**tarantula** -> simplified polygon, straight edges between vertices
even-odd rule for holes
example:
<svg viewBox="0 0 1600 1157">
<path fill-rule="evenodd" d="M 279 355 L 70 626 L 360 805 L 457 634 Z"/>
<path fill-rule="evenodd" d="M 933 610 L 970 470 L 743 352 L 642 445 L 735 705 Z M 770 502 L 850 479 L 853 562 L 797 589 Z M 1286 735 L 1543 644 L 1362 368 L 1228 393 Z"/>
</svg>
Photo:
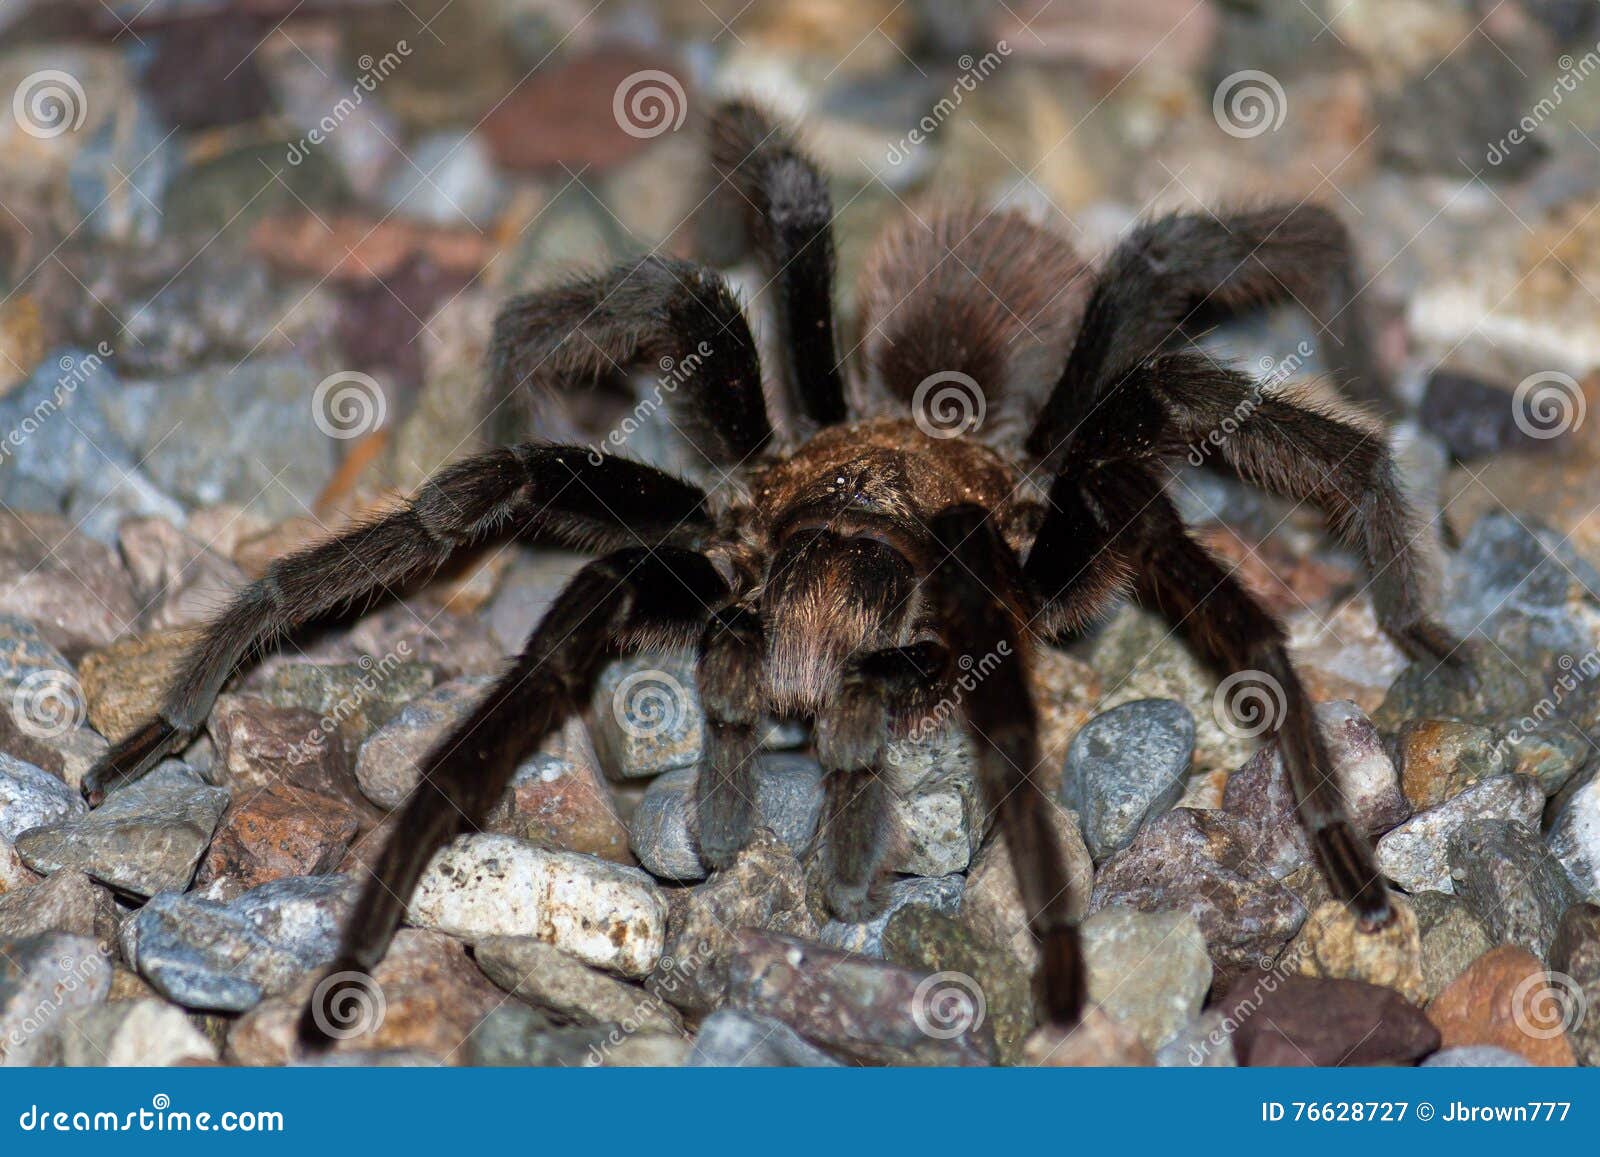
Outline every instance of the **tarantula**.
<svg viewBox="0 0 1600 1157">
<path fill-rule="evenodd" d="M 1381 625 L 1412 658 L 1446 661 L 1455 644 L 1426 614 L 1409 516 L 1381 433 L 1329 408 L 1270 393 L 1184 344 L 1194 320 L 1261 304 L 1297 301 L 1322 321 L 1333 370 L 1374 397 L 1379 383 L 1359 309 L 1350 242 L 1335 218 L 1316 206 L 1268 207 L 1227 217 L 1177 214 L 1138 224 L 1094 270 L 1064 240 L 1016 213 L 954 208 L 892 227 L 867 264 L 860 293 L 860 372 L 847 373 L 834 317 L 833 210 L 824 178 L 790 136 L 749 103 L 731 102 L 711 116 L 710 185 L 699 232 L 723 260 L 752 256 L 770 279 L 780 356 L 770 391 L 742 309 L 722 277 L 701 265 L 651 256 L 601 275 L 511 299 L 495 320 L 488 364 L 497 446 L 441 470 L 402 508 L 277 562 L 212 623 L 181 669 L 158 715 L 116 744 L 84 781 L 92 803 L 198 730 L 219 690 L 240 663 L 295 629 L 438 570 L 453 554 L 510 533 L 599 553 L 561 592 L 514 661 L 465 720 L 433 750 L 345 930 L 336 972 L 368 973 L 382 959 L 426 864 L 449 839 L 481 826 L 520 762 L 587 700 L 600 666 L 619 651 L 696 645 L 705 723 L 697 802 L 698 844 L 711 867 L 728 866 L 756 824 L 747 778 L 768 716 L 810 717 L 827 781 L 819 857 L 827 904 L 846 920 L 872 912 L 894 843 L 884 765 L 887 747 L 944 696 L 964 656 L 1002 656 L 960 701 L 985 791 L 1006 839 L 1042 958 L 1037 983 L 1043 1017 L 1070 1025 L 1082 1010 L 1084 985 L 1063 860 L 1038 783 L 1037 713 L 1024 677 L 1027 648 L 1085 628 L 1126 595 L 1162 614 L 1220 671 L 1256 671 L 1282 689 L 1274 731 L 1328 884 L 1372 928 L 1390 919 L 1387 886 L 1326 773 L 1331 764 L 1277 623 L 1188 531 L 1164 489 L 1163 465 L 1243 411 L 1249 415 L 1216 449 L 1216 464 L 1273 492 L 1316 505 L 1370 566 Z M 520 441 L 549 391 L 691 352 L 697 360 L 674 392 L 674 416 L 720 482 L 707 490 L 649 466 L 576 446 Z M 929 384 L 967 386 L 994 421 L 940 428 L 928 420 Z M 308 1045 L 322 1038 L 310 1008 L 301 1027 Z"/>
</svg>

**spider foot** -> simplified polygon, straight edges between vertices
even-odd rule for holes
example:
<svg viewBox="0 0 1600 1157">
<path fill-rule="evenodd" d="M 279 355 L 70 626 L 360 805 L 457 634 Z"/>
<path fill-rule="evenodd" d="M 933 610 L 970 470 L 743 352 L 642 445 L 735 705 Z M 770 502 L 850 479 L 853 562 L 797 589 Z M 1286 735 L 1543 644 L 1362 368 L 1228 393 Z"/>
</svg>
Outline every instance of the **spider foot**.
<svg viewBox="0 0 1600 1157">
<path fill-rule="evenodd" d="M 1087 1000 L 1086 978 L 1078 930 L 1073 926 L 1048 929 L 1040 935 L 1041 961 L 1034 980 L 1036 1005 L 1042 1022 L 1063 1028 L 1071 1028 L 1080 1022 Z"/>
<path fill-rule="evenodd" d="M 80 791 L 90 807 L 97 807 L 111 791 L 139 779 L 156 765 L 162 756 L 181 736 L 179 730 L 160 716 L 150 720 L 117 743 L 91 767 L 82 780 Z"/>
</svg>

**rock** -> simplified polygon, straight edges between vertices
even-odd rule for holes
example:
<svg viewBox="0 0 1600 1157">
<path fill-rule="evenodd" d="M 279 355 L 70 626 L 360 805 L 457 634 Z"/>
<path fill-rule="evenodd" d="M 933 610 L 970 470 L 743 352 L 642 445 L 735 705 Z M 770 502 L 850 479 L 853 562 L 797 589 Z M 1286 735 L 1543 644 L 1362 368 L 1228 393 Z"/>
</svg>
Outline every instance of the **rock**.
<svg viewBox="0 0 1600 1157">
<path fill-rule="evenodd" d="M 504 199 L 506 190 L 496 170 L 487 143 L 481 135 L 446 132 L 425 136 L 409 146 L 411 164 L 390 177 L 379 205 L 394 211 L 397 215 L 435 225 L 488 227 Z"/>
<path fill-rule="evenodd" d="M 491 814 L 485 830 L 522 837 L 545 847 L 595 855 L 616 863 L 633 866 L 628 835 L 610 791 L 604 780 L 587 729 L 580 718 L 572 716 L 558 733 L 546 739 L 543 749 L 517 767 L 506 796 Z"/>
<path fill-rule="evenodd" d="M 1026 1039 L 1036 1023 L 1033 976 L 1005 946 L 982 940 L 950 914 L 927 908 L 908 907 L 896 912 L 884 934 L 884 958 L 912 969 L 946 978 L 957 1008 L 963 1008 L 961 990 L 965 988 L 971 1008 L 982 1007 L 988 1031 L 993 1034 L 998 1062 L 1012 1065 L 1020 1060 Z M 930 1019 L 938 1015 L 930 1008 Z"/>
<path fill-rule="evenodd" d="M 1376 847 L 1377 864 L 1388 878 L 1409 892 L 1431 891 L 1454 892 L 1447 850 L 1449 836 L 1464 824 L 1476 819 L 1501 819 L 1536 825 L 1544 802 L 1543 794 L 1535 780 L 1510 773 L 1482 781 L 1444 803 L 1419 813 L 1381 838 Z"/>
<path fill-rule="evenodd" d="M 82 871 L 114 888 L 142 896 L 186 889 L 228 802 L 229 792 L 202 783 L 182 765 L 170 760 L 140 780 L 113 792 L 97 810 L 34 828 L 15 841 L 18 851 L 29 866 L 45 875 L 67 868 Z"/>
<path fill-rule="evenodd" d="M 831 947 L 871 957 L 884 957 L 884 934 L 893 917 L 903 910 L 913 908 L 953 915 L 959 910 L 966 879 L 957 873 L 942 878 L 906 877 L 895 880 L 886 887 L 882 910 L 870 920 L 862 922 L 848 922 L 833 918 L 824 923 L 816 937 L 818 941 Z"/>
<path fill-rule="evenodd" d="M 1074 738 L 1065 762 L 1061 801 L 1078 812 L 1087 846 L 1097 862 L 1128 844 L 1146 821 L 1172 807 L 1183 793 L 1194 741 L 1195 721 L 1185 706 L 1172 700 L 1148 699 L 1126 703 L 1091 719 Z"/>
<path fill-rule="evenodd" d="M 1551 990 L 1563 998 L 1557 1015 L 1565 1020 L 1567 1036 L 1580 1063 L 1591 1066 L 1600 1065 L 1600 905 L 1586 902 L 1572 905 L 1563 916 L 1549 956 Z M 1552 1026 L 1546 1014 L 1539 1021 L 1547 1031 Z"/>
<path fill-rule="evenodd" d="M 701 759 L 701 724 L 703 717 L 696 683 L 694 660 L 686 655 L 639 655 L 616 660 L 604 667 L 596 681 L 591 701 L 591 733 L 603 767 L 610 774 L 624 779 L 651 776 L 674 769 L 693 767 Z"/>
<path fill-rule="evenodd" d="M 318 728 L 310 743 L 314 746 L 336 736 L 353 755 L 366 737 L 434 685 L 433 669 L 412 659 L 410 646 L 402 641 L 394 651 L 378 657 L 366 655 L 354 663 L 288 663 L 260 673 L 246 685 L 249 690 L 276 706 L 306 709 L 320 717 Z"/>
<path fill-rule="evenodd" d="M 219 1049 L 196 1028 L 182 1009 L 155 999 L 135 999 L 72 1010 L 63 1015 L 51 1045 L 51 1063 L 68 1067 L 158 1067 L 215 1063 Z"/>
<path fill-rule="evenodd" d="M 1588 754 L 1588 742 L 1582 730 L 1567 720 L 1553 719 L 1526 731 L 1516 726 L 1506 735 L 1505 744 L 1512 771 L 1536 778 L 1547 797 L 1556 795 L 1584 764 Z"/>
<path fill-rule="evenodd" d="M 381 807 L 392 809 L 400 806 L 413 791 L 420 777 L 420 764 L 431 749 L 472 710 L 495 680 L 485 676 L 469 676 L 447 682 L 427 691 L 404 705 L 397 713 L 362 742 L 355 766 L 356 777 L 365 796 Z"/>
<path fill-rule="evenodd" d="M 1381 705 L 1391 684 L 1407 665 L 1407 658 L 1378 625 L 1370 599 L 1363 594 L 1343 602 L 1332 613 L 1302 609 L 1288 616 L 1285 623 L 1289 636 L 1289 654 L 1310 698 L 1318 704 L 1344 700 L 1353 701 L 1363 712 L 1374 713 Z"/>
<path fill-rule="evenodd" d="M 727 994 L 732 1007 L 781 1021 L 806 1038 L 867 1063 L 901 1064 L 987 1065 L 993 1061 L 994 1043 L 986 1024 L 983 997 L 971 977 L 953 973 L 927 975 L 898 965 L 862 959 L 798 939 L 746 929 L 736 933 Z"/>
<path fill-rule="evenodd" d="M 86 655 L 81 664 L 80 675 L 90 723 L 102 734 L 115 742 L 136 729 L 155 715 L 191 647 L 197 642 L 197 634 L 187 628 L 125 639 Z"/>
<path fill-rule="evenodd" d="M 0 893 L 0 940 L 17 940 L 52 932 L 91 938 L 109 955 L 116 943 L 119 914 L 116 904 L 108 890 L 94 884 L 85 874 L 64 870 L 30 886 Z"/>
<path fill-rule="evenodd" d="M 1492 725 L 1532 703 L 1537 696 L 1520 668 L 1490 647 L 1468 644 L 1464 647 L 1465 661 L 1471 665 L 1471 686 L 1456 668 L 1427 662 L 1411 663 L 1393 682 L 1385 699 L 1372 718 L 1380 733 L 1393 734 L 1406 722 L 1413 719 L 1448 719 Z"/>
<path fill-rule="evenodd" d="M 1091 903 L 1092 912 L 1114 907 L 1128 907 L 1148 912 L 1177 910 L 1195 916 L 1214 962 L 1226 974 L 1251 968 L 1260 960 L 1274 958 L 1303 922 L 1307 913 L 1294 894 L 1272 877 L 1256 857 L 1249 827 L 1229 813 L 1177 808 L 1148 825 L 1130 846 L 1110 859 L 1098 873 Z"/>
<path fill-rule="evenodd" d="M 0 397 L 4 397 L 32 375 L 43 359 L 45 351 L 45 338 L 38 301 L 28 294 L 15 293 L 5 306 L 0 306 Z"/>
<path fill-rule="evenodd" d="M 1078 1025 L 1068 1031 L 1048 1024 L 1036 1030 L 1025 1043 L 1021 1064 L 1034 1067 L 1148 1067 L 1155 1061 L 1134 1027 L 1119 1023 L 1097 1007 L 1090 1007 Z"/>
<path fill-rule="evenodd" d="M 119 550 L 134 584 L 134 594 L 142 609 L 138 624 L 141 633 L 209 623 L 226 603 L 247 584 L 247 578 L 237 565 L 164 519 L 151 517 L 125 520 L 117 529 Z"/>
<path fill-rule="evenodd" d="M 785 1024 L 769 1017 L 756 1016 L 733 1008 L 723 1008 L 713 1013 L 702 1022 L 687 1063 L 690 1067 L 837 1067 L 839 1063 L 802 1038 Z"/>
<path fill-rule="evenodd" d="M 1022 903 L 1005 833 L 998 830 L 975 856 L 961 901 L 960 918 L 982 942 L 1006 946 L 1031 973 L 1038 965 L 1038 950 L 1030 929 L 1030 915 Z M 1081 835 L 1076 815 L 1064 809 L 1052 807 L 1049 812 L 1058 845 L 1062 850 L 1069 881 L 1069 913 L 1077 918 L 1088 910 L 1095 877 L 1094 867 Z"/>
<path fill-rule="evenodd" d="M 661 955 L 667 928 L 667 904 L 659 889 L 645 873 L 582 854 L 547 850 L 506 835 L 481 834 L 461 837 L 438 854 L 419 883 L 409 904 L 410 921 L 474 943 L 493 936 L 531 936 L 570 952 L 584 962 L 629 976 L 643 976 L 653 968 Z"/>
<path fill-rule="evenodd" d="M 1311 978 L 1260 970 L 1237 979 L 1220 1005 L 1224 1018 L 1233 1024 L 1232 1041 L 1242 1066 L 1356 1066 L 1380 1064 L 1411 1064 L 1439 1048 L 1440 1034 L 1424 1014 L 1391 989 L 1353 980 Z"/>
<path fill-rule="evenodd" d="M 355 811 L 340 800 L 287 786 L 253 792 L 231 804 L 224 814 L 195 876 L 195 886 L 206 898 L 226 901 L 267 882 L 288 877 L 320 875 L 334 871 L 360 826 Z"/>
<path fill-rule="evenodd" d="M 87 810 L 80 796 L 59 780 L 33 765 L 0 752 L 0 841 L 13 844 L 22 833 L 65 819 L 83 815 Z"/>
<path fill-rule="evenodd" d="M 552 1027 L 537 1011 L 512 1002 L 492 1010 L 463 1043 L 459 1064 L 530 1067 L 675 1067 L 688 1063 L 690 1044 L 681 1034 L 664 1032 L 628 1032 L 618 1025 Z"/>
<path fill-rule="evenodd" d="M 891 870 L 917 876 L 936 877 L 966 870 L 983 841 L 988 812 L 983 803 L 970 741 L 960 727 L 948 726 L 929 736 L 889 742 L 885 754 L 885 769 L 889 784 L 890 826 L 896 834 L 896 851 L 887 864 Z"/>
<path fill-rule="evenodd" d="M 1286 953 L 1285 960 L 1296 963 L 1301 976 L 1356 980 L 1393 989 L 1414 1004 L 1422 1004 L 1427 994 L 1422 965 L 1422 941 L 1417 917 L 1404 897 L 1391 896 L 1395 917 L 1391 925 L 1374 934 L 1363 930 L 1348 905 L 1340 901 L 1325 902 L 1315 909 Z"/>
<path fill-rule="evenodd" d="M 331 1052 L 337 1055 L 374 1050 L 404 1050 L 422 1053 L 440 1063 L 464 1064 L 463 1049 L 492 1010 L 505 1003 L 507 998 L 471 963 L 461 943 L 437 932 L 402 928 L 374 971 L 370 980 L 332 1010 L 341 1017 L 332 1027 L 338 1032 Z M 295 1034 L 300 1016 L 322 978 L 307 978 L 288 993 L 268 998 L 238 1019 L 228 1033 L 225 1059 L 239 1065 L 280 1065 L 296 1058 Z"/>
<path fill-rule="evenodd" d="M 1371 836 L 1386 831 L 1409 816 L 1411 808 L 1402 794 L 1397 773 L 1375 728 L 1358 707 L 1349 702 L 1315 704 L 1314 715 L 1333 762 L 1333 780 L 1359 828 Z M 1222 807 L 1251 827 L 1257 854 L 1280 879 L 1311 860 L 1310 845 L 1300 821 L 1299 807 L 1275 742 L 1267 744 L 1226 781 Z"/>
<path fill-rule="evenodd" d="M 1479 958 L 1429 1005 L 1428 1016 L 1440 1031 L 1442 1048 L 1485 1045 L 1510 1050 L 1536 1065 L 1571 1066 L 1577 1062 L 1565 1032 L 1568 994 L 1555 988 L 1540 961 L 1524 949 L 1504 944 Z"/>
<path fill-rule="evenodd" d="M 69 189 L 85 235 L 115 243 L 151 243 L 161 232 L 161 205 L 167 185 L 181 165 L 179 148 L 170 140 L 171 134 L 144 99 L 132 99 L 115 109 L 111 120 L 90 137 L 73 159 L 69 171 Z"/>
<path fill-rule="evenodd" d="M 555 1014 L 565 1022 L 581 1024 L 616 1024 L 625 1032 L 681 1032 L 681 1018 L 659 997 L 593 969 L 562 950 L 532 937 L 491 937 L 475 944 L 475 961 L 497 985 L 530 1004 Z"/>
<path fill-rule="evenodd" d="M 1424 428 L 1441 439 L 1457 461 L 1469 461 L 1490 456 L 1506 448 L 1537 449 L 1537 441 L 1523 432 L 1529 425 L 1528 415 L 1518 413 L 1518 401 L 1509 389 L 1466 373 L 1439 367 L 1430 374 L 1423 397 L 1419 416 Z"/>
<path fill-rule="evenodd" d="M 92 938 L 53 932 L 18 940 L 0 941 L 0 1064 L 11 1067 L 35 1064 L 48 1055 L 49 1039 L 69 1011 L 103 1003 L 109 990 L 112 970 L 108 959 Z"/>
<path fill-rule="evenodd" d="M 1144 1046 L 1154 1053 L 1197 1016 L 1212 979 L 1212 965 L 1201 930 L 1191 914 L 1184 912 L 1142 912 L 1127 908 L 1108 908 L 1093 913 L 1080 925 L 1090 999 L 1115 1020 L 1135 1030 Z"/>
<path fill-rule="evenodd" d="M 342 810 L 355 815 L 363 829 L 373 826 L 378 815 L 359 790 L 352 768 L 352 762 L 341 743 L 315 742 L 321 731 L 318 717 L 305 709 L 277 707 L 255 696 L 228 694 L 219 696 L 207 720 L 207 730 L 215 746 L 220 779 L 238 798 L 264 791 L 301 792 L 338 801 Z"/>
<path fill-rule="evenodd" d="M 1531 1062 L 1515 1052 L 1493 1046 L 1483 1045 L 1469 1045 L 1444 1048 L 1421 1062 L 1421 1067 L 1451 1067 L 1474 1068 L 1514 1067 L 1532 1067 Z"/>
<path fill-rule="evenodd" d="M 1488 929 L 1470 906 L 1460 896 L 1427 890 L 1410 898 L 1410 905 L 1417 917 L 1420 932 L 1423 1000 L 1432 1000 L 1493 945 Z"/>
<path fill-rule="evenodd" d="M 1450 870 L 1455 890 L 1485 923 L 1495 943 L 1522 945 L 1542 958 L 1547 955 L 1561 914 L 1577 898 L 1563 870 L 1552 859 L 1535 832 L 1519 822 L 1500 820 L 1471 820 L 1450 833 L 1447 844 Z"/>
<path fill-rule="evenodd" d="M 63 684 L 49 678 L 34 685 L 39 694 L 0 705 L 22 709 L 16 716 L 0 708 L 0 751 L 33 765 L 62 781 L 76 794 L 86 773 L 109 747 L 108 742 L 86 725 L 58 732 L 56 728 L 76 716 L 77 710 L 69 707 L 72 702 L 82 703 L 81 697 L 73 694 L 71 683 Z M 58 708 L 72 710 L 72 715 L 58 714 Z M 35 713 L 30 721 L 28 711 Z"/>
<path fill-rule="evenodd" d="M 1473 784 L 1503 773 L 1506 769 L 1505 751 L 1497 742 L 1495 731 L 1485 727 L 1448 720 L 1412 720 L 1402 726 L 1397 741 L 1404 793 L 1415 809 L 1422 810 L 1442 804 Z"/>
<path fill-rule="evenodd" d="M 249 26 L 229 21 L 223 13 L 173 23 L 161 31 L 142 74 L 142 87 L 167 123 L 184 128 L 201 128 L 246 123 L 270 114 L 272 107 L 271 96 L 255 53 L 258 43 Z"/>
<path fill-rule="evenodd" d="M 75 531 L 69 523 L 57 516 L 0 511 L 0 611 L 33 621 L 48 642 L 70 656 L 92 647 L 108 645 L 129 628 L 137 613 L 126 573 L 109 547 Z"/>
<path fill-rule="evenodd" d="M 1179 1068 L 1213 1067 L 1224 1068 L 1236 1067 L 1238 1063 L 1223 1014 L 1219 1010 L 1213 1009 L 1203 1013 L 1184 1027 L 1156 1053 L 1155 1062 L 1158 1067 Z"/>
<path fill-rule="evenodd" d="M 240 1012 L 296 985 L 306 973 L 334 960 L 340 933 L 360 887 L 355 879 L 345 876 L 309 876 L 275 880 L 226 903 L 168 892 L 154 896 L 124 929 L 123 948 L 129 962 L 162 996 L 191 1008 Z"/>
<path fill-rule="evenodd" d="M 1548 847 L 1560 862 L 1577 893 L 1589 901 L 1600 902 L 1600 776 L 1595 776 L 1571 795 L 1557 815 L 1547 836 Z"/>
<path fill-rule="evenodd" d="M 818 925 L 808 906 L 804 872 L 791 850 L 768 831 L 758 830 L 731 867 L 713 874 L 709 881 L 696 887 L 667 891 L 668 933 L 662 956 L 646 987 L 684 1011 L 705 1012 L 721 1006 L 726 1000 L 729 963 L 737 929 L 757 929 L 807 938 L 816 937 Z"/>
</svg>

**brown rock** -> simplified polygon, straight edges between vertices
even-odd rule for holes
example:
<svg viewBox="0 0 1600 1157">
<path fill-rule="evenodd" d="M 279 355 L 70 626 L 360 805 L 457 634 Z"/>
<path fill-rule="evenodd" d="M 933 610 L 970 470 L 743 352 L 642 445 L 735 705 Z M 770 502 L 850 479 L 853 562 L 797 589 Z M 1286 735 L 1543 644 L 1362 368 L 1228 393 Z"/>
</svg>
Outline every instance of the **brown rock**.
<svg viewBox="0 0 1600 1157">
<path fill-rule="evenodd" d="M 1364 932 L 1347 904 L 1332 900 L 1315 909 L 1288 950 L 1288 958 L 1297 962 L 1302 976 L 1357 980 L 1394 989 L 1412 1003 L 1422 1004 L 1426 992 L 1422 970 L 1421 945 L 1417 916 L 1403 897 L 1393 896 L 1395 919 L 1387 928 L 1375 933 Z"/>
<path fill-rule="evenodd" d="M 228 559 L 161 518 L 140 518 L 124 521 L 118 529 L 118 541 L 122 556 L 133 581 L 135 596 L 143 609 L 139 621 L 140 633 L 208 623 L 247 582 L 245 574 Z"/>
<path fill-rule="evenodd" d="M 1564 996 L 1552 987 L 1542 962 L 1525 949 L 1505 944 L 1482 955 L 1429 1005 L 1428 1016 L 1441 1032 L 1443 1048 L 1470 1045 L 1492 1045 L 1517 1053 L 1536 1065 L 1573 1066 L 1577 1061 L 1561 1022 L 1548 1022 L 1549 1009 L 1558 1007 Z"/>
<path fill-rule="evenodd" d="M 1396 742 L 1404 794 L 1418 812 L 1444 803 L 1475 783 L 1505 771 L 1505 752 L 1496 744 L 1494 731 L 1486 727 L 1450 720 L 1418 719 L 1403 724 Z"/>
<path fill-rule="evenodd" d="M 1313 978 L 1286 975 L 1281 968 L 1248 973 L 1235 982 L 1220 1006 L 1241 1066 L 1352 1066 L 1413 1063 L 1440 1048 L 1439 1032 L 1424 1014 L 1391 989 L 1353 980 Z"/>
<path fill-rule="evenodd" d="M 76 531 L 65 519 L 51 515 L 0 510 L 0 613 L 11 613 L 32 621 L 49 642 L 73 658 L 90 648 L 106 646 L 129 630 L 137 612 L 128 576 L 111 548 Z"/>
<path fill-rule="evenodd" d="M 0 307 L 0 398 L 28 377 L 42 360 L 45 350 L 45 337 L 38 303 L 30 295 L 13 293 Z"/>
<path fill-rule="evenodd" d="M 79 666 L 80 681 L 84 691 L 89 721 L 98 732 L 115 742 L 155 715 L 189 647 L 196 641 L 197 633 L 190 629 L 176 629 L 123 640 L 86 655 Z"/>
<path fill-rule="evenodd" d="M 82 872 L 65 870 L 47 877 L 37 884 L 0 893 L 0 939 L 20 939 L 46 932 L 72 933 L 96 940 L 107 954 L 114 954 L 120 913 L 110 891 L 94 882 Z"/>
<path fill-rule="evenodd" d="M 1051 1026 L 1044 1026 L 1034 1031 L 1024 1044 L 1021 1064 L 1034 1067 L 1147 1067 L 1154 1064 L 1154 1058 L 1134 1027 L 1118 1022 L 1097 1007 L 1090 1007 L 1075 1028 L 1065 1030 Z"/>
<path fill-rule="evenodd" d="M 518 836 L 548 847 L 593 854 L 620 864 L 635 865 L 626 828 L 618 816 L 614 802 L 600 772 L 598 762 L 581 721 L 575 719 L 518 770 L 507 793 L 491 815 L 485 830 Z"/>
<path fill-rule="evenodd" d="M 217 699 L 206 725 L 215 745 L 218 763 L 226 770 L 226 783 L 239 799 L 263 790 L 286 787 L 337 800 L 357 818 L 363 830 L 373 827 L 381 817 L 360 792 L 345 745 L 336 742 L 310 743 L 307 738 L 320 735 L 318 715 L 301 708 L 276 706 L 254 696 L 226 694 Z"/>
<path fill-rule="evenodd" d="M 406 928 L 398 932 L 384 960 L 374 969 L 373 986 L 362 995 L 371 998 L 351 1005 L 362 1009 L 348 1028 L 362 1027 L 362 1032 L 334 1042 L 334 1053 L 409 1049 L 447 1064 L 459 1063 L 461 1046 L 483 1017 L 507 998 L 469 961 L 462 943 L 437 932 Z M 227 1059 L 242 1065 L 281 1065 L 295 1060 L 295 1035 L 298 1018 L 321 978 L 311 977 L 286 994 L 269 998 L 238 1019 L 227 1037 Z"/>
<path fill-rule="evenodd" d="M 1557 1006 L 1558 1014 L 1567 1017 L 1569 1039 L 1580 1062 L 1589 1066 L 1600 1065 L 1600 904 L 1581 902 L 1573 905 L 1564 913 L 1550 955 L 1551 970 L 1568 978 L 1568 982 L 1559 982 L 1568 995 L 1565 1002 Z"/>
<path fill-rule="evenodd" d="M 359 828 L 356 811 L 340 800 L 284 785 L 238 795 L 226 811 L 196 874 L 195 886 L 210 898 L 225 901 L 268 881 L 291 876 L 324 874 L 334 869 Z"/>
<path fill-rule="evenodd" d="M 420 257 L 445 272 L 465 278 L 475 277 L 494 255 L 494 247 L 485 235 L 468 229 L 452 230 L 392 219 L 379 221 L 345 215 L 330 218 L 309 212 L 302 216 L 264 219 L 251 234 L 251 247 L 279 270 L 292 275 L 331 280 L 336 283 L 367 284 L 386 280 L 398 274 L 404 266 Z"/>
</svg>

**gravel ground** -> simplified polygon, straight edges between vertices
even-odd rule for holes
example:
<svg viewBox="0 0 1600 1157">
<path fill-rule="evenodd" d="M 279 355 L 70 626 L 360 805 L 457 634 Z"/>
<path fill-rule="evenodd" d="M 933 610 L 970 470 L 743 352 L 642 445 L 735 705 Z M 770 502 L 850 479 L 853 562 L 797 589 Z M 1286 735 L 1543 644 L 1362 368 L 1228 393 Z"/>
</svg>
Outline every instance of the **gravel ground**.
<svg viewBox="0 0 1600 1157">
<path fill-rule="evenodd" d="M 1440 616 L 1467 642 L 1469 680 L 1404 658 L 1376 629 L 1367 575 L 1315 517 L 1193 464 L 1176 468 L 1169 488 L 1206 541 L 1287 626 L 1345 797 L 1397 891 L 1398 919 L 1365 936 L 1320 881 L 1275 749 L 1226 709 L 1231 696 L 1156 619 L 1127 607 L 1081 641 L 1034 656 L 1051 802 L 1082 916 L 1092 1010 L 1070 1035 L 1037 1027 L 1026 916 L 958 734 L 921 735 L 896 752 L 895 817 L 905 835 L 884 912 L 859 925 L 830 917 L 804 858 L 822 819 L 822 775 L 804 725 L 773 719 L 755 777 L 761 836 L 725 871 L 707 870 L 689 822 L 702 725 L 692 655 L 654 654 L 613 662 L 585 712 L 525 763 L 486 826 L 436 858 L 375 981 L 346 1001 L 338 1063 L 603 1065 L 1104 1064 L 1207 1066 L 1294 1064 L 1561 1065 L 1600 1064 L 1600 517 L 1600 332 L 1600 17 L 1585 3 L 1356 0 L 1253 6 L 1171 0 L 990 5 L 912 0 L 668 0 L 589 8 L 553 0 L 334 0 L 314 5 L 213 0 L 37 4 L 0 5 L 0 224 L 0 1058 L 6 1064 L 278 1064 L 293 1060 L 293 1026 L 428 746 L 465 713 L 581 561 L 561 552 L 504 544 L 360 616 L 294 639 L 230 681 L 192 744 L 91 813 L 76 789 L 97 755 L 151 712 L 187 639 L 272 559 L 387 504 L 480 443 L 479 370 L 497 303 L 565 273 L 648 251 L 688 254 L 701 180 L 698 114 L 712 96 L 749 90 L 795 115 L 833 183 L 844 310 L 868 244 L 886 223 L 956 193 L 1026 211 L 1092 257 L 1144 213 L 1275 199 L 1326 203 L 1348 223 L 1371 279 L 1362 293 L 1393 388 L 1393 446 L 1439 573 Z M 596 444 L 623 431 L 627 454 L 693 475 L 697 455 L 664 415 L 607 386 L 548 414 L 542 435 Z M 1289 308 L 1206 334 L 1207 350 L 1275 383 L 1314 379 L 1325 334 Z"/>
</svg>

